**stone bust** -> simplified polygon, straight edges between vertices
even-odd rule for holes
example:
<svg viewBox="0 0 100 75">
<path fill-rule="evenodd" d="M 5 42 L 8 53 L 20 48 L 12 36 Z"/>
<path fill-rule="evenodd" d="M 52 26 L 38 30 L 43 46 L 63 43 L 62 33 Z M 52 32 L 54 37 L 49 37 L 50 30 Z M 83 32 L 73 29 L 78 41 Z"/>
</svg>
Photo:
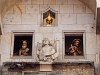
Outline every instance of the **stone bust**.
<svg viewBox="0 0 100 75">
<path fill-rule="evenodd" d="M 47 38 L 45 38 L 42 42 L 42 44 L 38 44 L 37 53 L 37 55 L 40 61 L 48 62 L 52 62 L 58 57 L 58 53 L 54 45 L 53 46 Z"/>
</svg>

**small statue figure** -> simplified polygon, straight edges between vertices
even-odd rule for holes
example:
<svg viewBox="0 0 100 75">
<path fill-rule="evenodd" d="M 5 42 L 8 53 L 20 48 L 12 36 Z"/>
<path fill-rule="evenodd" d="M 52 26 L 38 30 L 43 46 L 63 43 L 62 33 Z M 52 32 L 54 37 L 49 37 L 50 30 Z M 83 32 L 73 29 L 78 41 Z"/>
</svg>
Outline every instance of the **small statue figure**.
<svg viewBox="0 0 100 75">
<path fill-rule="evenodd" d="M 53 62 L 55 59 L 56 58 L 58 57 L 58 53 L 55 47 L 57 45 L 53 44 L 53 46 L 48 39 L 44 39 L 42 42 L 42 46 L 39 42 L 38 45 L 38 47 L 37 54 L 40 61 L 51 62 Z"/>
<path fill-rule="evenodd" d="M 26 56 L 30 55 L 30 49 L 28 47 L 28 42 L 26 40 L 22 40 L 21 43 L 21 47 L 19 51 L 19 56 Z"/>
<path fill-rule="evenodd" d="M 70 56 L 71 55 L 75 56 L 82 55 L 80 44 L 80 39 L 74 39 L 72 43 L 70 49 L 69 47 L 70 52 Z"/>
</svg>

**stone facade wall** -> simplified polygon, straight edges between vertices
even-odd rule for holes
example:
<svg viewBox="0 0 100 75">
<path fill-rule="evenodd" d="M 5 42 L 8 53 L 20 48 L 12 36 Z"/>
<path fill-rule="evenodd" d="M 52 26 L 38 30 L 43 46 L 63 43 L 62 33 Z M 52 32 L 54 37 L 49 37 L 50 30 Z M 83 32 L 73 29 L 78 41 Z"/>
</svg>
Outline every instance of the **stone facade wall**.
<svg viewBox="0 0 100 75">
<path fill-rule="evenodd" d="M 14 61 L 36 61 L 35 57 L 37 59 L 35 51 L 37 43 L 38 42 L 40 42 L 44 39 L 42 38 L 50 38 L 48 39 L 53 40 L 55 39 L 60 40 L 60 44 L 59 55 L 58 60 L 61 61 L 94 61 L 95 63 L 96 51 L 97 53 L 96 44 L 96 36 L 95 19 L 94 15 L 92 12 L 88 7 L 79 1 L 77 0 L 21 0 L 23 1 L 15 4 L 17 5 L 15 5 L 10 8 L 8 8 L 8 10 L 3 17 L 4 34 L 2 36 L 1 41 L 2 45 L 1 58 L 1 62 Z M 35 39 L 34 46 L 34 59 L 12 59 L 11 57 L 11 53 L 12 47 L 11 49 L 12 43 L 12 32 L 14 31 L 26 31 L 24 32 L 30 31 L 34 31 L 34 41 Z M 85 50 L 85 59 L 65 59 L 63 56 L 63 38 L 62 40 L 63 35 L 62 31 L 73 32 L 84 31 L 85 33 Z M 42 11 L 48 8 L 49 7 L 55 10 L 56 11 L 58 11 L 58 25 L 54 27 L 40 27 L 41 21 L 41 11 Z"/>
</svg>

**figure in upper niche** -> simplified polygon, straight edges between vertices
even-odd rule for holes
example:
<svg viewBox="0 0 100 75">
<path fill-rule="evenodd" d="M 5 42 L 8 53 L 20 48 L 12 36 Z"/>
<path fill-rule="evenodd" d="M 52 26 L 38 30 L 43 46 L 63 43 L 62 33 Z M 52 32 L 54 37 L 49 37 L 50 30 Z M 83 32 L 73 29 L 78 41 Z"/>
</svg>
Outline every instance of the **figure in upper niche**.
<svg viewBox="0 0 100 75">
<path fill-rule="evenodd" d="M 38 43 L 37 51 L 37 55 L 40 61 L 49 62 L 53 62 L 58 56 L 58 54 L 56 46 L 56 42 L 53 44 L 51 44 L 49 40 L 46 38 L 42 41 L 42 45 L 41 43 Z"/>
</svg>

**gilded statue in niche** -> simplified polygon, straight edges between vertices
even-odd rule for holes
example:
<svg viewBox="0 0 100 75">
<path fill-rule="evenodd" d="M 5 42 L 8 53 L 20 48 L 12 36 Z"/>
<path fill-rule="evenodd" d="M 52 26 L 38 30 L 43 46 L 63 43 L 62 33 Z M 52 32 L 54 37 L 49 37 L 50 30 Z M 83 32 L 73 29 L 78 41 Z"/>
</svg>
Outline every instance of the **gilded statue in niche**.
<svg viewBox="0 0 100 75">
<path fill-rule="evenodd" d="M 50 10 L 46 11 L 48 12 L 43 13 L 43 21 L 44 25 L 48 26 L 52 26 L 54 24 L 55 20 L 55 13 Z"/>
<path fill-rule="evenodd" d="M 45 9 L 47 10 L 42 11 L 42 20 L 41 18 L 42 22 L 41 20 L 41 26 L 48 27 L 56 26 L 57 25 L 58 17 L 57 19 L 58 12 L 49 7 L 50 8 Z"/>
</svg>

